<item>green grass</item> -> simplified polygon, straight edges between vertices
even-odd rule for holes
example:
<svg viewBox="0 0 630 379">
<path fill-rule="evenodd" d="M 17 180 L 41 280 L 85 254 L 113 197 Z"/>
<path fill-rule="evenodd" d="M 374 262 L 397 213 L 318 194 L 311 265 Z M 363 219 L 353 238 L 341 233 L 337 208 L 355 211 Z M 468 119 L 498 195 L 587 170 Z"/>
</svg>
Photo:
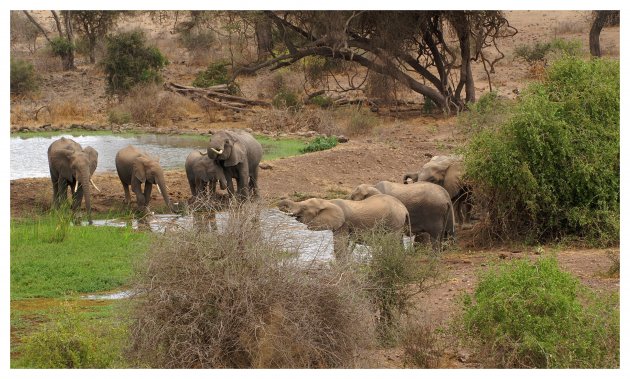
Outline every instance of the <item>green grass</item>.
<svg viewBox="0 0 630 379">
<path fill-rule="evenodd" d="M 262 136 L 256 136 L 256 138 L 261 144 L 263 148 L 263 156 L 262 160 L 273 160 L 285 157 L 293 156 L 302 154 L 301 150 L 305 144 L 303 140 L 289 139 L 279 139 Z"/>
<path fill-rule="evenodd" d="M 129 228 L 72 226 L 69 222 L 54 215 L 47 215 L 38 219 L 29 221 L 14 221 L 11 225 L 11 300 L 38 297 L 58 297 L 76 293 L 94 292 L 110 290 L 125 285 L 131 273 L 132 262 L 136 255 L 145 250 L 148 244 L 149 236 L 140 232 L 136 232 Z"/>
<path fill-rule="evenodd" d="M 305 153 L 325 150 L 330 149 L 334 147 L 338 144 L 337 138 L 334 136 L 328 137 L 324 137 L 320 136 L 311 141 L 305 146 L 304 146 L 299 150 L 301 153 Z"/>
</svg>

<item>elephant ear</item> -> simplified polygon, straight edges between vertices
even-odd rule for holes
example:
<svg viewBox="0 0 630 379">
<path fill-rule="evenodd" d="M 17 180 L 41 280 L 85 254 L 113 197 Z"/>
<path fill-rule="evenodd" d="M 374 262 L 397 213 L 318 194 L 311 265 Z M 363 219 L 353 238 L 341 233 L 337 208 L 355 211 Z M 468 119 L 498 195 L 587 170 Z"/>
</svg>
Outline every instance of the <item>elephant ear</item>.
<svg viewBox="0 0 630 379">
<path fill-rule="evenodd" d="M 454 197 L 460 191 L 461 187 L 461 176 L 462 170 L 460 162 L 455 162 L 450 165 L 445 174 L 442 186 L 446 189 L 451 197 Z"/>
<path fill-rule="evenodd" d="M 133 177 L 135 177 L 139 182 L 144 183 L 146 182 L 147 175 L 145 167 L 146 159 L 138 158 L 133 164 Z"/>
<path fill-rule="evenodd" d="M 240 163 L 246 161 L 247 153 L 245 146 L 240 140 L 238 136 L 233 133 L 226 133 L 227 144 L 231 145 L 231 151 L 230 155 L 224 162 L 224 167 L 230 167 L 235 166 Z"/>
<path fill-rule="evenodd" d="M 93 148 L 89 146 L 83 150 L 88 156 L 89 163 L 90 169 L 90 175 L 92 175 L 95 171 L 97 167 L 98 159 L 98 152 Z"/>
<path fill-rule="evenodd" d="M 308 224 L 308 228 L 312 230 L 330 230 L 335 231 L 341 228 L 345 223 L 345 216 L 343 210 L 337 205 L 322 199 L 316 207 L 316 215 Z"/>
</svg>

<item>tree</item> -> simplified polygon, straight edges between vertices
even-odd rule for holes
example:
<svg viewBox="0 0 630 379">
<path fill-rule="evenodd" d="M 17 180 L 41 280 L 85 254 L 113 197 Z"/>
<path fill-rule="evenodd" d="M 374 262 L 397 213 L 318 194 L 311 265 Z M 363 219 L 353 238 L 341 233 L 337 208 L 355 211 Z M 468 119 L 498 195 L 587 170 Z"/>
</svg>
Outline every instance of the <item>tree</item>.
<svg viewBox="0 0 630 379">
<path fill-rule="evenodd" d="M 85 36 L 88 46 L 90 63 L 94 64 L 96 62 L 95 53 L 95 49 L 98 41 L 104 37 L 115 25 L 121 13 L 120 11 L 96 11 L 85 10 L 81 11 L 73 11 L 72 16 L 73 22 L 78 32 Z"/>
<path fill-rule="evenodd" d="M 599 40 L 601 31 L 605 25 L 606 26 L 619 25 L 620 19 L 620 10 L 605 11 L 607 10 L 600 10 L 598 11 L 594 11 L 594 16 L 589 35 L 589 42 L 590 52 L 592 56 L 601 57 L 600 42 Z"/>
<path fill-rule="evenodd" d="M 51 39 L 48 35 L 47 31 L 33 18 L 28 11 L 24 10 L 23 12 L 27 17 L 42 33 L 51 46 L 53 52 L 61 58 L 62 62 L 63 70 L 71 70 L 75 68 L 74 61 L 74 34 L 71 19 L 73 11 L 60 11 L 62 19 L 61 20 L 56 11 L 52 10 L 50 11 L 55 21 L 55 23 L 58 33 L 58 37 Z"/>
<path fill-rule="evenodd" d="M 496 38 L 512 37 L 516 32 L 500 11 L 289 11 L 277 12 L 267 11 L 263 13 L 270 19 L 287 52 L 259 63 L 235 70 L 235 75 L 252 72 L 269 67 L 273 70 L 293 64 L 308 56 L 319 56 L 352 62 L 377 73 L 391 77 L 418 94 L 428 98 L 446 112 L 451 113 L 464 109 L 467 102 L 475 101 L 474 79 L 472 73 L 472 62 L 481 60 L 489 76 L 494 70 L 494 64 L 504 56 L 496 45 Z M 458 46 L 450 46 L 446 41 L 452 34 L 457 38 Z M 490 60 L 489 48 L 499 53 L 494 59 Z"/>
</svg>

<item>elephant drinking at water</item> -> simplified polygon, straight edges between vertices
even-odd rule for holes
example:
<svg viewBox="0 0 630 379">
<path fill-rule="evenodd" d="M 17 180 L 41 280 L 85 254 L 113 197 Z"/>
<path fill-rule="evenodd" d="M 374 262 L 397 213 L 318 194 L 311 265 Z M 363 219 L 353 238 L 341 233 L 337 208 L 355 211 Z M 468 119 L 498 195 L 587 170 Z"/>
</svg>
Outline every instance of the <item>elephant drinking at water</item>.
<svg viewBox="0 0 630 379">
<path fill-rule="evenodd" d="M 215 160 L 223 168 L 227 183 L 228 193 L 234 194 L 232 179 L 237 178 L 237 194 L 242 197 L 246 197 L 249 195 L 258 196 L 258 166 L 262 157 L 263 151 L 261 144 L 250 134 L 244 131 L 234 131 L 222 130 L 217 132 L 213 133 L 207 149 L 208 158 Z"/>
<path fill-rule="evenodd" d="M 84 197 L 87 211 L 89 224 L 92 224 L 90 196 L 91 198 L 90 183 L 98 190 L 91 178 L 97 166 L 98 154 L 95 149 L 88 146 L 84 149 L 74 140 L 63 137 L 51 143 L 48 149 L 48 156 L 49 166 L 53 190 L 53 207 L 57 207 L 67 199 L 67 188 L 70 187 L 72 199 L 72 208 L 74 212 L 79 208 Z"/>
<path fill-rule="evenodd" d="M 131 201 L 129 187 L 129 185 L 135 194 L 138 206 L 141 209 L 147 210 L 151 197 L 152 187 L 154 184 L 158 186 L 158 191 L 161 192 L 165 202 L 171 211 L 175 211 L 168 194 L 163 171 L 158 159 L 151 157 L 145 152 L 130 145 L 118 151 L 115 158 L 116 169 L 125 193 L 125 200 L 128 205 Z M 144 183 L 144 190 L 141 188 Z"/>
<path fill-rule="evenodd" d="M 197 198 L 208 191 L 212 194 L 216 192 L 216 183 L 219 182 L 221 189 L 225 190 L 228 187 L 223 169 L 216 161 L 212 160 L 205 154 L 197 151 L 192 151 L 187 157 L 185 163 L 185 170 L 193 198 Z"/>
</svg>

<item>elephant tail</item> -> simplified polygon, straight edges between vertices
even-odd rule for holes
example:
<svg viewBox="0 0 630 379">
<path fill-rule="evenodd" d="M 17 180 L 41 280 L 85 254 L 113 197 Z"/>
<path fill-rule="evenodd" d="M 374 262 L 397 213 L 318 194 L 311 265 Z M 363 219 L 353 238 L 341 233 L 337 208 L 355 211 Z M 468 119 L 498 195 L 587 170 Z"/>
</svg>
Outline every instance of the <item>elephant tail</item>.
<svg viewBox="0 0 630 379">
<path fill-rule="evenodd" d="M 444 232 L 443 237 L 447 239 L 450 235 L 455 241 L 455 229 L 454 214 L 454 210 L 453 203 L 449 201 L 447 209 L 445 216 L 444 228 Z"/>
<path fill-rule="evenodd" d="M 407 211 L 406 216 L 404 231 L 404 234 L 410 237 L 412 237 L 412 230 L 410 216 L 408 212 Z"/>
</svg>

